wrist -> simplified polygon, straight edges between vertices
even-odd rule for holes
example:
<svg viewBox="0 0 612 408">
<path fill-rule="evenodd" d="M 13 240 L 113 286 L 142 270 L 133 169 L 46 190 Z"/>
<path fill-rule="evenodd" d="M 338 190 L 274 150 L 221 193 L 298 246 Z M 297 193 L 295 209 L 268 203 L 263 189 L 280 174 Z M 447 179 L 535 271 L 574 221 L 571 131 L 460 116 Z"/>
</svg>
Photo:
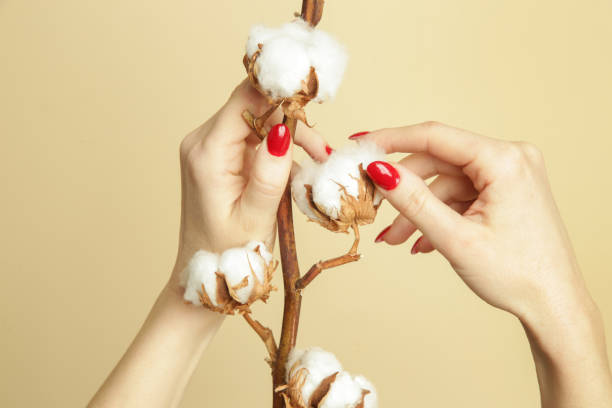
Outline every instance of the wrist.
<svg viewBox="0 0 612 408">
<path fill-rule="evenodd" d="M 603 322 L 598 308 L 583 285 L 579 285 L 570 291 L 564 293 L 559 291 L 544 298 L 537 307 L 532 308 L 518 316 L 527 334 L 537 364 L 538 360 L 552 369 L 559 370 L 578 370 L 580 366 L 587 367 L 591 370 L 595 369 L 608 377 L 609 371 Z"/>
</svg>

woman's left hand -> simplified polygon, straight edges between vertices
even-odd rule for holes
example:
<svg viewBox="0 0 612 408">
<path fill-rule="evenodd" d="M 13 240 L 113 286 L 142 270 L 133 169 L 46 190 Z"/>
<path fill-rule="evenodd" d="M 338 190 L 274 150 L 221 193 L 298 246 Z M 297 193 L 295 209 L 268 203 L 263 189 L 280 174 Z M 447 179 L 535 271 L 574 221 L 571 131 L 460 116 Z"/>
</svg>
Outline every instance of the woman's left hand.
<svg viewBox="0 0 612 408">
<path fill-rule="evenodd" d="M 171 281 L 172 286 L 177 287 L 179 274 L 194 253 L 200 249 L 217 252 L 242 245 L 251 240 L 263 240 L 271 251 L 274 241 L 277 208 L 287 183 L 292 165 L 292 138 L 283 125 L 274 127 L 263 143 L 242 119 L 241 114 L 246 108 L 258 116 L 269 108 L 265 98 L 245 80 L 234 91 L 225 105 L 205 123 L 185 137 L 180 147 L 182 190 L 182 213 L 177 263 Z M 293 141 L 318 161 L 326 160 L 329 148 L 321 136 L 300 123 Z M 272 126 L 281 122 L 282 112 L 278 109 L 268 121 Z"/>
</svg>

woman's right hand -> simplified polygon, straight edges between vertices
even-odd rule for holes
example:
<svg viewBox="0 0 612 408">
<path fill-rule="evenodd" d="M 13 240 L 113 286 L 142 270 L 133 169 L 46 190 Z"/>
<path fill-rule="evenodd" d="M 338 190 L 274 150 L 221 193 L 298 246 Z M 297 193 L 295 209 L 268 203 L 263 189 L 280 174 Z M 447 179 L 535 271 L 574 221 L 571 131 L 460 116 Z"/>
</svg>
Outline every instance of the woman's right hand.
<svg viewBox="0 0 612 408">
<path fill-rule="evenodd" d="M 568 358 L 573 361 L 567 369 L 580 373 L 579 364 L 585 364 L 599 371 L 580 374 L 586 378 L 595 374 L 606 384 L 599 389 L 604 391 L 606 403 L 612 404 L 610 381 L 603 330 L 599 313 L 585 286 L 568 236 L 551 192 L 542 155 L 538 149 L 527 143 L 496 140 L 433 122 L 372 132 L 356 139 L 374 141 L 388 153 L 400 152 L 413 153 L 397 163 L 373 162 L 366 170 L 384 196 L 400 212 L 394 223 L 377 238 L 391 244 L 403 244 L 418 228 L 424 235 L 413 247 L 412 253 L 437 250 L 444 256 L 467 285 L 486 302 L 516 315 L 526 327 L 536 358 L 559 364 Z M 559 393 L 554 391 L 544 406 L 574 406 L 557 399 Z M 557 381 L 561 378 L 557 372 L 549 375 L 541 374 L 550 381 Z M 575 400 L 581 403 L 575 406 L 609 406 L 598 404 L 585 404 L 585 400 Z M 433 176 L 438 176 L 429 186 L 423 181 Z M 592 398 L 603 393 L 591 392 Z M 605 401 L 590 399 L 589 403 Z"/>
</svg>

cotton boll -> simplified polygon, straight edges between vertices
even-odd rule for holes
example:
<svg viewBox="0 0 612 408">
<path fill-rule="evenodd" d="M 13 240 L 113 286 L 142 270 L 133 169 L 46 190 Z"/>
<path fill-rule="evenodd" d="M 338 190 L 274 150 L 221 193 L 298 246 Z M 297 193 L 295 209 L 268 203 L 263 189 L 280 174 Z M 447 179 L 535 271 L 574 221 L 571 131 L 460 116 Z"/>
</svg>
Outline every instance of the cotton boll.
<svg viewBox="0 0 612 408">
<path fill-rule="evenodd" d="M 291 37 L 277 36 L 270 39 L 265 43 L 261 53 L 256 61 L 257 77 L 262 88 L 268 91 L 269 95 L 274 98 L 285 98 L 290 97 L 301 89 L 302 83 L 309 75 L 311 64 L 308 54 L 304 52 L 303 44 Z"/>
<path fill-rule="evenodd" d="M 359 385 L 362 389 L 370 391 L 364 398 L 364 408 L 378 408 L 378 401 L 376 388 L 373 385 L 373 384 L 364 377 L 360 375 L 354 377 L 355 382 Z"/>
<path fill-rule="evenodd" d="M 296 173 L 291 181 L 292 191 L 292 195 L 299 209 L 310 219 L 314 221 L 320 220 L 319 216 L 311 208 L 307 191 L 305 187 L 307 185 L 312 186 L 319 171 L 319 165 L 310 159 L 306 159 L 302 164 L 300 169 Z"/>
<path fill-rule="evenodd" d="M 319 408 L 341 408 L 354 407 L 361 401 L 362 393 L 362 389 L 347 372 L 340 372 L 336 377 L 329 390 L 322 402 Z"/>
<path fill-rule="evenodd" d="M 287 402 L 287 406 L 291 406 L 295 408 L 307 408 L 313 406 L 321 408 L 354 408 L 363 404 L 363 408 L 377 408 L 377 398 L 375 388 L 368 380 L 361 376 L 353 377 L 350 373 L 343 371 L 340 363 L 334 355 L 317 347 L 305 350 L 295 349 L 290 352 L 287 363 L 287 386 L 283 392 L 283 396 Z"/>
<path fill-rule="evenodd" d="M 219 270 L 225 277 L 225 281 L 230 289 L 235 287 L 241 284 L 247 278 L 247 285 L 239 289 L 235 289 L 232 297 L 239 302 L 243 304 L 247 303 L 251 294 L 254 284 L 254 280 L 252 274 L 252 266 L 249 261 L 251 260 L 248 255 L 249 251 L 244 248 L 232 248 L 222 253 L 219 262 Z"/>
<path fill-rule="evenodd" d="M 346 231 L 349 226 L 367 224 L 373 221 L 377 208 L 380 204 L 382 197 L 374 188 L 370 180 L 361 173 L 360 166 L 364 170 L 372 161 L 384 159 L 384 153 L 378 146 L 371 142 L 341 148 L 333 152 L 325 163 L 315 163 L 308 159 L 294 176 L 292 181 L 293 195 L 297 205 L 309 218 L 318 222 L 325 227 L 333 231 Z M 308 184 L 311 188 L 311 196 L 304 186 Z"/>
<path fill-rule="evenodd" d="M 218 306 L 217 299 L 217 288 L 216 273 L 218 269 L 219 255 L 202 250 L 198 250 L 193 256 L 183 274 L 182 284 L 185 288 L 184 297 L 185 300 L 195 305 L 201 305 L 200 296 L 202 285 L 204 286 L 206 293 L 214 306 Z"/>
<path fill-rule="evenodd" d="M 322 102 L 335 96 L 343 76 L 348 58 L 344 47 L 328 34 L 320 30 L 311 27 L 301 19 L 297 19 L 278 28 L 268 28 L 260 25 L 254 26 L 251 30 L 246 46 L 247 63 L 255 62 L 254 73 L 246 66 L 253 83 L 257 88 L 271 98 L 276 100 L 296 98 L 297 93 L 302 90 L 303 83 L 309 82 L 311 66 L 314 70 L 318 81 L 318 87 L 312 90 L 313 94 L 303 95 L 296 99 L 300 108 L 313 98 L 318 102 Z"/>
<path fill-rule="evenodd" d="M 368 143 L 346 147 L 336 150 L 325 163 L 321 164 L 319 172 L 313 185 L 313 200 L 330 218 L 337 218 L 342 206 L 341 196 L 345 193 L 358 198 L 360 174 L 359 166 L 362 165 L 364 169 L 372 162 L 384 158 L 381 150 L 374 143 Z"/>
<path fill-rule="evenodd" d="M 272 260 L 273 256 L 272 255 L 268 250 L 266 246 L 263 242 L 259 241 L 251 241 L 244 247 L 247 249 L 251 251 L 257 252 L 256 249 L 257 249 L 259 253 L 264 260 L 266 264 L 269 264 Z"/>
<path fill-rule="evenodd" d="M 305 401 L 308 401 L 313 392 L 325 378 L 337 372 L 342 371 L 342 366 L 335 356 L 331 353 L 317 347 L 314 347 L 304 352 L 299 360 L 299 364 L 296 368 L 299 370 L 301 368 L 305 368 L 308 374 L 305 382 L 301 389 L 301 394 Z M 288 366 L 288 371 L 292 368 Z"/>
<path fill-rule="evenodd" d="M 259 49 L 259 44 L 263 44 L 270 38 L 274 36 L 277 32 L 277 30 L 266 27 L 262 25 L 256 25 L 251 28 L 247 42 L 246 47 L 246 53 L 249 58 Z"/>
<path fill-rule="evenodd" d="M 321 102 L 333 98 L 336 94 L 345 72 L 348 58 L 345 48 L 328 34 L 320 30 L 314 30 L 311 39 L 313 46 L 309 47 L 309 54 L 312 65 L 315 69 L 319 82 L 319 90 L 315 99 L 316 102 Z"/>
</svg>

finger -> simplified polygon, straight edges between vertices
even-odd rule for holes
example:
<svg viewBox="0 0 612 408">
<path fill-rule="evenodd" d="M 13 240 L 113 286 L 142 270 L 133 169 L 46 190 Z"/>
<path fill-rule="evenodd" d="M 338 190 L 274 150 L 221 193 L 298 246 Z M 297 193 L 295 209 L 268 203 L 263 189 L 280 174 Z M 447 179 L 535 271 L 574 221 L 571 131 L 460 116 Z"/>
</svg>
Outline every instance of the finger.
<svg viewBox="0 0 612 408">
<path fill-rule="evenodd" d="M 292 166 L 291 136 L 288 128 L 284 125 L 280 124 L 273 127 L 264 141 L 257 150 L 247 184 L 240 200 L 240 209 L 244 217 L 255 220 L 260 218 L 265 219 L 274 218 L 282 195 L 286 186 Z"/>
<path fill-rule="evenodd" d="M 478 194 L 471 182 L 467 177 L 456 177 L 443 175 L 438 177 L 428 186 L 430 191 L 442 202 L 452 207 L 450 203 L 467 201 L 475 199 Z M 387 243 L 393 245 L 401 244 L 413 235 L 418 228 L 404 216 L 398 215 L 389 229 L 382 238 Z"/>
<path fill-rule="evenodd" d="M 326 161 L 332 151 L 331 148 L 322 136 L 315 130 L 300 122 L 299 121 L 294 141 L 294 142 L 305 150 L 315 161 L 322 162 Z"/>
<path fill-rule="evenodd" d="M 437 175 L 442 174 L 453 176 L 463 176 L 465 175 L 460 167 L 454 165 L 434 157 L 427 153 L 415 153 L 406 157 L 398 163 L 413 173 L 425 180 Z"/>
<path fill-rule="evenodd" d="M 435 249 L 432 243 L 428 240 L 426 236 L 422 236 L 416 240 L 411 250 L 411 254 L 422 253 L 428 253 L 434 251 Z M 449 206 L 454 209 L 457 213 L 462 214 L 469 208 L 472 202 L 470 201 L 468 202 L 455 202 L 450 204 Z"/>
<path fill-rule="evenodd" d="M 214 123 L 207 137 L 207 138 L 226 145 L 240 142 L 251 134 L 252 130 L 242 117 L 242 113 L 246 110 L 250 111 L 256 116 L 260 116 L 272 107 L 264 96 L 260 92 L 253 88 L 246 78 L 235 88 L 227 101 L 215 115 Z"/>
<path fill-rule="evenodd" d="M 299 146 L 314 160 L 318 162 L 325 162 L 332 150 L 321 134 L 314 129 L 308 126 L 302 122 L 298 121 L 296 132 L 293 139 L 294 143 Z M 267 122 L 274 123 L 278 123 L 282 120 L 283 114 L 281 109 L 278 109 Z"/>
<path fill-rule="evenodd" d="M 388 153 L 399 152 L 413 153 L 424 152 L 453 165 L 463 167 L 474 161 L 478 154 L 495 144 L 493 139 L 471 133 L 467 131 L 434 122 L 425 123 L 403 127 L 378 130 L 361 136 L 359 140 L 373 140 Z"/>
<path fill-rule="evenodd" d="M 457 242 L 462 242 L 457 237 L 462 235 L 466 236 L 471 234 L 477 225 L 462 217 L 436 197 L 421 178 L 400 166 L 394 166 L 386 162 L 376 161 L 367 166 L 367 172 L 369 176 L 378 187 L 382 195 L 407 219 L 423 232 L 440 251 L 447 256 L 453 257 L 457 249 Z"/>
</svg>

